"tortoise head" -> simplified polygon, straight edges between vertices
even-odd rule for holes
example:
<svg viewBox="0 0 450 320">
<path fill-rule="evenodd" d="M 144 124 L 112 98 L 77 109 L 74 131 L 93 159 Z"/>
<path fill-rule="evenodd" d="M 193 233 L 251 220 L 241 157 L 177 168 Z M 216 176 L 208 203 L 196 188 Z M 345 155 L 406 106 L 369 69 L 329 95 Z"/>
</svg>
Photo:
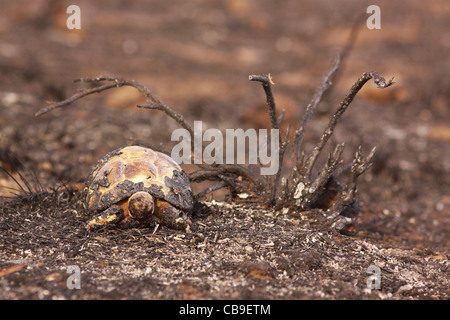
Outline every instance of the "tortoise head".
<svg viewBox="0 0 450 320">
<path fill-rule="evenodd" d="M 145 223 L 151 216 L 154 212 L 155 207 L 154 202 L 154 198 L 149 193 L 142 191 L 134 193 L 129 199 L 128 202 L 128 210 L 131 217 L 141 222 L 141 223 Z"/>
</svg>

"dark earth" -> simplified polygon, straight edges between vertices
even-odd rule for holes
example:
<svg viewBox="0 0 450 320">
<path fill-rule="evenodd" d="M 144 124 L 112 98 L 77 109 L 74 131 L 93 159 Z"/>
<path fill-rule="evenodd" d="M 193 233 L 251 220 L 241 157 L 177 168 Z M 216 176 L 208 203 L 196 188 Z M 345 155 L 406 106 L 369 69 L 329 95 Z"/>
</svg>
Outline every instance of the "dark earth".
<svg viewBox="0 0 450 320">
<path fill-rule="evenodd" d="M 369 30 L 366 26 L 368 4 L 360 1 L 151 1 L 1 1 L 0 23 L 0 167 L 0 253 L 0 299 L 418 299 L 448 299 L 450 295 L 450 122 L 449 93 L 450 7 L 447 1 L 375 1 L 381 9 L 381 29 Z M 126 145 L 158 146 L 171 152 L 170 135 L 179 125 L 161 112 L 135 108 L 146 100 L 133 87 L 118 88 L 84 98 L 68 106 L 35 118 L 34 114 L 48 102 L 66 99 L 84 86 L 72 80 L 85 76 L 111 75 L 139 81 L 189 121 L 200 120 L 210 128 L 270 128 L 262 86 L 247 80 L 250 74 L 271 74 L 274 82 L 273 91 L 279 110 L 286 109 L 285 121 L 298 130 L 305 108 L 338 52 L 347 51 L 333 85 L 319 105 L 309 127 L 303 146 L 309 153 L 335 110 L 352 85 L 365 72 L 375 70 L 387 78 L 395 77 L 396 84 L 382 91 L 369 81 L 341 119 L 328 145 L 345 142 L 344 159 L 349 162 L 360 144 L 366 154 L 376 145 L 374 165 L 359 178 L 358 194 L 361 211 L 351 231 L 342 234 L 325 225 L 316 212 L 267 208 L 262 204 L 226 199 L 223 193 L 209 194 L 192 218 L 197 228 L 189 233 L 161 226 L 88 232 L 85 227 L 89 217 L 81 203 L 81 189 L 91 169 L 107 152 Z M 81 30 L 68 30 L 66 8 L 73 3 L 81 9 Z M 80 267 L 80 289 L 68 288 L 69 266 Z M 368 287 L 370 265 L 380 267 L 380 289 Z M 193 185 L 197 193 L 203 185 Z"/>
</svg>

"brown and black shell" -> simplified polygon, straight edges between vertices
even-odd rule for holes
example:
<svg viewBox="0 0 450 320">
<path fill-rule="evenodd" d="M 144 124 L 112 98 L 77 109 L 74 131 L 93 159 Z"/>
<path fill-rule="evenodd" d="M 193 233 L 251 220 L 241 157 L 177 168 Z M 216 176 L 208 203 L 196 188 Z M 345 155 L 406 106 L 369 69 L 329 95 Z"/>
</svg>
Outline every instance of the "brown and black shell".
<svg viewBox="0 0 450 320">
<path fill-rule="evenodd" d="M 100 212 L 140 191 L 146 191 L 156 198 L 164 200 L 187 213 L 193 209 L 193 192 L 187 175 L 173 159 L 166 155 L 148 148 L 137 146 L 127 146 L 129 147 L 120 148 L 109 153 L 103 158 L 98 163 L 86 180 L 85 193 L 85 205 L 91 211 Z"/>
</svg>

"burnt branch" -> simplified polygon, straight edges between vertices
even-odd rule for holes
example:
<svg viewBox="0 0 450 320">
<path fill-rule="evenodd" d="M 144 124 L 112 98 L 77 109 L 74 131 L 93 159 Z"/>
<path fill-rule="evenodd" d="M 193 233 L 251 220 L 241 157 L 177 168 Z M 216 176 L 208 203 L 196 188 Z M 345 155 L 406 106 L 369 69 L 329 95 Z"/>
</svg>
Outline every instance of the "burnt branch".
<svg viewBox="0 0 450 320">
<path fill-rule="evenodd" d="M 384 89 L 394 84 L 393 78 L 387 81 L 377 72 L 368 72 L 363 74 L 355 83 L 349 92 L 339 105 L 337 110 L 331 118 L 320 139 L 309 155 L 307 157 L 301 147 L 303 138 L 307 125 L 323 94 L 330 84 L 329 79 L 338 68 L 339 58 L 337 58 L 333 66 L 325 76 L 317 89 L 311 102 L 307 107 L 301 127 L 296 133 L 294 149 L 295 164 L 292 169 L 289 180 L 282 178 L 281 200 L 300 209 L 321 209 L 328 220 L 333 220 L 332 227 L 339 230 L 355 221 L 359 210 L 359 206 L 356 199 L 357 195 L 357 178 L 371 166 L 375 148 L 364 158 L 361 154 L 361 147 L 359 147 L 351 164 L 339 169 L 343 162 L 341 158 L 345 144 L 338 144 L 332 153 L 328 156 L 328 160 L 315 178 L 311 179 L 311 173 L 318 157 L 331 136 L 339 120 L 351 103 L 356 95 L 366 82 L 373 79 L 378 88 Z M 341 174 L 350 169 L 349 177 L 345 184 L 341 184 L 338 178 Z"/>
<path fill-rule="evenodd" d="M 327 192 L 327 185 L 330 180 L 335 170 L 342 162 L 341 157 L 345 144 L 337 144 L 333 153 L 329 155 L 327 163 L 324 166 L 319 173 L 317 177 L 311 185 L 309 191 L 313 191 L 312 193 L 310 192 L 310 196 L 302 199 L 306 199 L 308 203 L 314 205 L 318 200 L 321 196 Z"/>
<path fill-rule="evenodd" d="M 220 182 L 205 189 L 198 193 L 197 192 L 196 198 L 199 199 L 206 196 L 206 195 L 210 193 L 221 189 L 227 186 L 227 183 L 223 181 Z"/>
<path fill-rule="evenodd" d="M 69 98 L 57 103 L 52 103 L 47 106 L 42 108 L 37 112 L 36 111 L 35 116 L 39 116 L 49 112 L 57 108 L 65 106 L 70 104 L 73 102 L 86 96 L 94 93 L 98 93 L 106 90 L 112 88 L 116 87 L 116 85 L 114 84 L 107 84 L 102 86 L 94 88 L 88 89 L 83 90 L 78 93 L 73 95 Z"/>
<path fill-rule="evenodd" d="M 325 213 L 329 220 L 335 219 L 335 220 L 332 226 L 338 230 L 342 229 L 346 225 L 353 222 L 357 215 L 359 208 L 356 202 L 356 192 L 357 178 L 367 170 L 372 164 L 374 155 L 376 148 L 373 148 L 367 157 L 363 158 L 361 152 L 361 146 L 359 146 L 351 167 L 351 173 L 346 184 L 345 188 L 342 192 L 341 195 Z"/>
<path fill-rule="evenodd" d="M 360 146 L 355 154 L 355 158 L 352 164 L 351 170 L 352 174 L 353 180 L 351 180 L 352 183 L 356 182 L 356 178 L 362 174 L 369 168 L 370 168 L 373 162 L 373 158 L 377 147 L 373 147 L 373 148 L 369 154 L 365 159 L 362 159 L 361 150 L 361 146 Z"/>
<path fill-rule="evenodd" d="M 254 81 L 261 82 L 266 95 L 266 103 L 268 108 L 271 124 L 271 128 L 273 129 L 277 129 L 279 128 L 278 124 L 279 124 L 276 113 L 276 106 L 271 87 L 274 83 L 273 82 L 270 74 L 266 75 L 250 75 L 249 78 L 250 81 Z"/>
<path fill-rule="evenodd" d="M 327 73 L 322 79 L 321 84 L 317 88 L 315 92 L 311 101 L 307 107 L 300 127 L 296 132 L 295 136 L 296 150 L 296 161 L 298 161 L 300 157 L 302 143 L 307 126 L 312 116 L 315 111 L 317 106 L 321 100 L 324 93 L 332 84 L 330 80 L 334 73 L 338 70 L 340 62 L 340 55 L 337 53 L 335 61 L 330 69 Z"/>
<path fill-rule="evenodd" d="M 362 75 L 356 82 L 352 87 L 350 91 L 344 99 L 340 104 L 337 110 L 330 120 L 318 144 L 314 148 L 306 164 L 305 178 L 309 178 L 313 167 L 318 157 L 328 140 L 332 135 L 337 124 L 339 120 L 350 104 L 353 100 L 356 95 L 364 85 L 368 81 L 373 78 L 375 83 L 378 88 L 386 88 L 394 84 L 393 78 L 387 81 L 377 72 L 367 72 Z"/>
<path fill-rule="evenodd" d="M 281 166 L 283 162 L 285 152 L 287 147 L 289 143 L 288 139 L 290 132 L 290 125 L 288 125 L 286 132 L 285 137 L 280 147 L 279 154 L 279 160 L 280 168 L 277 172 L 274 179 L 273 184 L 272 192 L 270 202 L 271 206 L 276 204 L 276 198 L 277 194 L 278 186 L 281 176 Z M 286 195 L 282 194 L 280 199 L 284 199 Z M 283 203 L 279 202 L 278 202 L 277 206 L 279 206 Z M 285 190 L 283 184 L 282 186 L 283 187 L 282 192 L 286 191 Z M 270 151 L 273 152 L 275 151 Z"/>
<path fill-rule="evenodd" d="M 209 167 L 205 166 L 200 169 L 189 174 L 189 177 L 192 182 L 200 182 L 206 180 L 220 180 L 220 175 L 229 174 L 233 174 L 237 177 L 241 176 L 253 182 L 256 186 L 258 190 L 263 190 L 264 186 L 263 182 L 260 178 L 255 176 L 248 170 L 244 167 L 239 165 L 233 165 L 223 164 L 215 167 L 211 166 Z"/>
<path fill-rule="evenodd" d="M 162 111 L 172 118 L 179 124 L 189 131 L 192 137 L 194 134 L 194 132 L 192 128 L 189 124 L 185 122 L 184 117 L 180 114 L 166 105 L 161 103 L 150 103 L 152 104 L 138 105 L 137 106 L 138 108 L 147 109 L 158 110 Z"/>
<path fill-rule="evenodd" d="M 39 116 L 60 107 L 68 105 L 88 95 L 101 92 L 113 88 L 125 86 L 130 86 L 135 88 L 141 92 L 148 100 L 148 104 L 137 106 L 141 108 L 162 110 L 165 113 L 193 135 L 193 130 L 190 124 L 185 119 L 183 116 L 159 100 L 148 88 L 137 81 L 124 79 L 120 77 L 105 76 L 103 75 L 94 78 L 84 77 L 74 80 L 74 82 L 99 83 L 106 81 L 113 82 L 92 88 L 79 90 L 79 92 L 60 102 L 53 103 L 39 110 L 35 115 Z"/>
<path fill-rule="evenodd" d="M 333 83 L 336 85 L 340 80 L 346 67 L 349 56 L 353 49 L 359 34 L 361 30 L 363 30 L 366 26 L 366 20 L 367 18 L 366 13 L 361 13 L 354 21 L 351 28 L 350 32 L 343 47 L 341 51 L 340 58 L 340 62 L 339 71 L 334 74 L 333 79 Z M 329 105 L 330 100 L 336 87 L 332 87 L 327 90 L 326 97 L 324 97 L 325 101 L 324 102 Z"/>
<path fill-rule="evenodd" d="M 267 105 L 272 129 L 279 130 L 279 127 L 284 118 L 285 114 L 285 110 L 282 111 L 281 115 L 277 119 L 277 113 L 276 106 L 271 87 L 274 83 L 270 74 L 265 75 L 250 75 L 249 78 L 250 81 L 256 81 L 261 83 L 263 87 L 266 97 L 266 103 Z M 278 186 L 280 181 L 281 175 L 281 169 L 277 171 L 277 172 L 273 178 L 268 180 L 266 194 L 267 200 L 270 206 L 276 205 L 277 201 L 276 201 Z M 278 135 L 279 139 L 278 162 L 281 166 L 283 162 L 284 155 L 289 142 L 288 140 L 290 131 L 290 126 L 288 126 L 284 139 L 282 140 L 280 135 Z M 276 152 L 274 149 L 270 152 Z M 281 204 L 280 201 L 277 206 Z M 281 197 L 284 198 L 283 194 Z"/>
</svg>

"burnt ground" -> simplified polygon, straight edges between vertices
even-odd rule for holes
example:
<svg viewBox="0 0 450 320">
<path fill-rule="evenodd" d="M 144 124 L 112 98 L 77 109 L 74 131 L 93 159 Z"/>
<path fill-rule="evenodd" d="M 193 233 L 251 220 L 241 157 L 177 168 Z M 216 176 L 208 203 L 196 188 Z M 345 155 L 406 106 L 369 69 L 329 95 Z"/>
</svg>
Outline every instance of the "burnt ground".
<svg viewBox="0 0 450 320">
<path fill-rule="evenodd" d="M 450 132 L 449 85 L 450 9 L 446 1 L 409 1 L 407 5 L 390 1 L 377 1 L 381 9 L 381 30 L 370 30 L 365 27 L 367 5 L 354 1 L 284 1 L 280 4 L 272 1 L 170 1 L 130 1 L 80 1 L 82 30 L 67 30 L 65 10 L 71 1 L 31 1 L 27 6 L 8 1 L 0 1 L 0 164 L 9 174 L 0 174 L 0 299 L 447 299 L 450 295 L 449 277 L 450 233 Z M 361 177 L 358 186 L 361 209 L 356 225 L 349 233 L 341 234 L 331 230 L 314 211 L 276 210 L 249 203 L 222 202 L 218 193 L 205 200 L 203 210 L 192 217 L 198 228 L 190 234 L 165 228 L 117 229 L 88 233 L 84 226 L 88 219 L 80 200 L 80 187 L 97 160 L 112 149 L 131 144 L 172 146 L 169 135 L 178 125 L 161 112 L 137 109 L 134 105 L 146 102 L 134 88 L 121 88 L 94 95 L 40 117 L 33 116 L 48 101 L 64 100 L 80 87 L 72 82 L 75 78 L 105 74 L 137 80 L 151 88 L 163 101 L 193 121 L 198 119 L 211 128 L 266 128 L 270 125 L 260 85 L 248 81 L 248 74 L 271 73 L 275 83 L 273 90 L 279 110 L 286 109 L 285 122 L 298 127 L 305 108 L 337 52 L 344 48 L 353 29 L 357 35 L 333 86 L 322 101 L 305 137 L 304 150 L 311 150 L 341 99 L 362 72 L 377 70 L 387 78 L 395 75 L 396 85 L 382 91 L 371 82 L 364 87 L 341 120 L 329 144 L 346 142 L 344 158 L 350 160 L 359 144 L 366 151 L 378 146 L 373 167 Z M 66 284 L 70 265 L 81 268 L 81 290 L 70 290 Z M 367 287 L 369 265 L 380 266 L 382 288 L 371 290 Z M 360 27 L 352 29 L 361 14 L 364 18 Z"/>
</svg>

